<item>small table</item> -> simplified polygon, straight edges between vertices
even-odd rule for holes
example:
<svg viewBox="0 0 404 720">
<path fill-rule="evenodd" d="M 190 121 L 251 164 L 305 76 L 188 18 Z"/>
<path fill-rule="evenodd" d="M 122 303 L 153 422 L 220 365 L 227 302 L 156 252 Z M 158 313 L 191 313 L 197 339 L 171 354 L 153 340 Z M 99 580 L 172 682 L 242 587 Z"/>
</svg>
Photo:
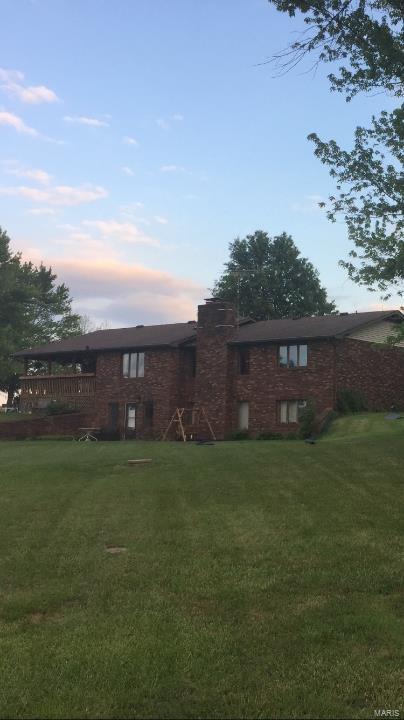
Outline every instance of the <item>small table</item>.
<svg viewBox="0 0 404 720">
<path fill-rule="evenodd" d="M 77 440 L 80 441 L 98 441 L 98 440 L 94 435 L 93 433 L 99 432 L 101 428 L 93 427 L 82 427 L 78 430 L 84 432 L 84 434 Z"/>
</svg>

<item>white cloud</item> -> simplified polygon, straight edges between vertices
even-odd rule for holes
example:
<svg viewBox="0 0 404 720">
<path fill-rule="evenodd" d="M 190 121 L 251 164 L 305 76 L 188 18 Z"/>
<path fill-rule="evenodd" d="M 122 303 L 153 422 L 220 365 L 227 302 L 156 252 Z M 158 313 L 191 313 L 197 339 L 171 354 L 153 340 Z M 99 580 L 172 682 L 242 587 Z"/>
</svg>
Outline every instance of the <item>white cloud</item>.
<svg viewBox="0 0 404 720">
<path fill-rule="evenodd" d="M 45 189 L 40 189 L 26 186 L 8 187 L 0 187 L 0 195 L 9 196 L 17 196 L 25 198 L 35 202 L 59 206 L 73 206 L 95 201 L 107 197 L 108 193 L 104 188 L 88 184 L 80 186 L 51 186 Z"/>
<path fill-rule="evenodd" d="M 38 132 L 33 128 L 26 125 L 22 119 L 18 116 L 12 113 L 5 111 L 0 111 L 0 125 L 4 125 L 12 127 L 18 132 L 24 134 L 32 136 L 38 136 Z"/>
<path fill-rule="evenodd" d="M 40 184 L 47 185 L 51 182 L 52 176 L 45 171 L 40 169 L 34 169 L 15 167 L 17 168 L 10 168 L 7 172 L 18 177 L 25 177 L 31 179 L 40 183 Z"/>
<path fill-rule="evenodd" d="M 165 119 L 163 118 L 158 118 L 156 121 L 157 125 L 162 129 L 165 130 L 169 129 L 169 125 Z"/>
<path fill-rule="evenodd" d="M 166 173 L 187 172 L 183 166 L 178 166 L 173 164 L 171 165 L 165 165 L 161 166 L 160 171 L 164 173 Z"/>
<path fill-rule="evenodd" d="M 134 172 L 132 169 L 126 166 L 123 166 L 121 169 L 123 173 L 129 176 L 134 176 L 135 173 Z"/>
<path fill-rule="evenodd" d="M 170 129 L 172 121 L 176 122 L 183 121 L 185 117 L 181 114 L 177 113 L 175 113 L 166 118 L 164 117 L 157 118 L 156 121 L 157 124 L 161 129 L 166 130 Z"/>
<path fill-rule="evenodd" d="M 84 116 L 64 116 L 64 121 L 71 124 L 78 124 L 95 127 L 109 127 L 109 123 L 104 120 L 101 120 L 96 118 Z"/>
<path fill-rule="evenodd" d="M 154 216 L 154 220 L 158 223 L 162 225 L 166 225 L 168 224 L 168 220 L 166 218 L 159 216 Z"/>
<path fill-rule="evenodd" d="M 119 209 L 121 215 L 128 218 L 133 219 L 135 215 L 138 210 L 143 208 L 144 204 L 141 202 L 132 202 L 128 204 L 120 206 Z"/>
<path fill-rule="evenodd" d="M 87 221 L 83 221 L 83 226 L 93 228 L 99 231 L 102 237 L 134 244 L 146 244 L 152 246 L 159 246 L 159 241 L 145 234 L 132 222 L 121 222 L 114 219 L 108 219 L 110 220 Z"/>
<path fill-rule="evenodd" d="M 134 138 L 129 136 L 124 136 L 122 142 L 123 140 L 123 143 L 133 146 L 138 147 L 139 145 L 138 141 Z"/>
<path fill-rule="evenodd" d="M 47 208 L 46 207 L 42 208 L 35 208 L 29 209 L 25 212 L 28 214 L 36 216 L 45 216 L 54 215 L 56 214 L 56 210 L 51 208 Z"/>
<path fill-rule="evenodd" d="M 24 74 L 18 71 L 0 68 L 0 80 L 2 89 L 8 94 L 18 98 L 22 102 L 30 104 L 50 103 L 59 101 L 58 97 L 54 91 L 43 85 L 33 86 L 28 86 L 21 83 L 24 79 Z"/>
<path fill-rule="evenodd" d="M 15 70 L 7 70 L 3 68 L 0 68 L 0 82 L 4 83 L 13 82 L 19 82 L 23 80 L 24 76 L 22 72 Z"/>
<path fill-rule="evenodd" d="M 322 195 L 316 194 L 308 194 L 304 195 L 302 200 L 291 204 L 291 209 L 293 212 L 308 213 L 320 210 L 319 203 L 326 202 Z"/>
</svg>

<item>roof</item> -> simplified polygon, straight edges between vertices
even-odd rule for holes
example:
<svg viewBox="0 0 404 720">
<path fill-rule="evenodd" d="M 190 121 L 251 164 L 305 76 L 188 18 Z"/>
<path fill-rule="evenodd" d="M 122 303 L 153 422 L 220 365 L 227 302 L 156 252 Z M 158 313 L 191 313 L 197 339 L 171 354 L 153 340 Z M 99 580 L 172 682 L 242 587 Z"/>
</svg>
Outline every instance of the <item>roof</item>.
<svg viewBox="0 0 404 720">
<path fill-rule="evenodd" d="M 240 327 L 237 337 L 233 340 L 231 344 L 271 342 L 304 339 L 316 339 L 345 336 L 354 330 L 381 320 L 390 319 L 404 320 L 404 316 L 398 311 L 379 311 L 360 313 L 343 313 L 339 315 L 328 315 L 311 317 L 291 318 L 262 321 Z"/>
<path fill-rule="evenodd" d="M 100 351 L 134 349 L 144 349 L 156 347 L 169 347 L 174 348 L 184 344 L 193 345 L 196 338 L 196 322 L 181 323 L 102 330 L 93 332 L 80 336 L 74 336 L 58 341 L 16 352 L 15 357 L 35 359 Z M 342 337 L 357 329 L 384 319 L 404 320 L 404 316 L 397 310 L 371 312 L 309 317 L 280 319 L 255 322 L 248 318 L 241 319 L 236 337 L 232 340 L 231 344 L 250 344 L 296 340 L 304 340 L 337 337 Z"/>
<path fill-rule="evenodd" d="M 36 358 L 76 353 L 83 353 L 93 351 L 159 347 L 175 347 L 195 337 L 197 323 L 193 322 L 146 326 L 139 326 L 126 328 L 99 330 L 79 336 L 74 336 L 57 341 L 16 352 L 14 357 Z"/>
</svg>

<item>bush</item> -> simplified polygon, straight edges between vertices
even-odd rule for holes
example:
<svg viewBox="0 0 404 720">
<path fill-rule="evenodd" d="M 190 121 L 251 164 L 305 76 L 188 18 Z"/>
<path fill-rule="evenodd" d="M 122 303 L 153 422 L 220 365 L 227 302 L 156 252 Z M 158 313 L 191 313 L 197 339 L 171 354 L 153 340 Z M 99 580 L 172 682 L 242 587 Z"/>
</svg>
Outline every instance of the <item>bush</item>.
<svg viewBox="0 0 404 720">
<path fill-rule="evenodd" d="M 337 409 L 340 414 L 348 414 L 366 411 L 367 409 L 367 404 L 363 395 L 359 392 L 347 389 L 343 389 L 339 391 L 337 399 Z"/>
<path fill-rule="evenodd" d="M 227 439 L 233 441 L 245 440 L 249 439 L 249 437 L 248 430 L 239 430 L 229 435 Z"/>
<path fill-rule="evenodd" d="M 282 433 L 269 433 L 264 432 L 259 434 L 256 439 L 262 441 L 274 441 L 272 440 L 281 441 L 285 441 L 296 440 L 299 436 L 295 433 L 289 432 L 284 434 Z"/>
<path fill-rule="evenodd" d="M 62 401 L 53 401 L 49 403 L 46 409 L 46 414 L 51 416 L 69 413 L 74 413 L 75 409 L 73 405 L 69 403 Z"/>
<path fill-rule="evenodd" d="M 316 418 L 315 411 L 315 407 L 312 401 L 308 401 L 304 409 L 301 414 L 300 418 L 299 437 L 304 439 L 308 438 L 312 436 L 315 430 L 315 422 Z"/>
<path fill-rule="evenodd" d="M 104 427 L 96 434 L 98 440 L 103 441 L 118 441 L 121 439 L 119 430 L 114 428 Z"/>
</svg>

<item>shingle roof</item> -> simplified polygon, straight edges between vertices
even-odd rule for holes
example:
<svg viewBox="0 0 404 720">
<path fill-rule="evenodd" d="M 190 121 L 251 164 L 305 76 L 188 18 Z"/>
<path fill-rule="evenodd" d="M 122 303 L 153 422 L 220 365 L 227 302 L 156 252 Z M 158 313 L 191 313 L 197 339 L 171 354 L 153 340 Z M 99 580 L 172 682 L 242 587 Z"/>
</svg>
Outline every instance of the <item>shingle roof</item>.
<svg viewBox="0 0 404 720">
<path fill-rule="evenodd" d="M 75 336 L 17 352 L 14 356 L 19 357 L 35 358 L 68 353 L 76 353 L 106 350 L 140 348 L 161 347 L 165 346 L 176 347 L 182 343 L 196 336 L 196 322 L 147 326 L 141 326 L 126 328 L 101 330 L 92 332 L 81 336 Z"/>
<path fill-rule="evenodd" d="M 181 323 L 102 330 L 23 350 L 15 353 L 15 357 L 37 358 L 95 351 L 134 349 L 158 347 L 177 347 L 181 344 L 194 341 L 196 337 L 196 322 Z M 388 318 L 404 320 L 404 316 L 398 310 L 309 317 L 251 322 L 247 319 L 241 320 L 237 335 L 230 344 L 239 344 L 284 341 L 291 340 L 337 337 L 345 335 L 358 328 Z"/>
<path fill-rule="evenodd" d="M 249 343 L 270 342 L 303 339 L 325 338 L 343 336 L 360 327 L 388 318 L 404 319 L 403 315 L 398 311 L 380 311 L 310 317 L 304 317 L 295 319 L 289 318 L 263 321 L 240 327 L 237 337 L 231 343 Z"/>
</svg>

